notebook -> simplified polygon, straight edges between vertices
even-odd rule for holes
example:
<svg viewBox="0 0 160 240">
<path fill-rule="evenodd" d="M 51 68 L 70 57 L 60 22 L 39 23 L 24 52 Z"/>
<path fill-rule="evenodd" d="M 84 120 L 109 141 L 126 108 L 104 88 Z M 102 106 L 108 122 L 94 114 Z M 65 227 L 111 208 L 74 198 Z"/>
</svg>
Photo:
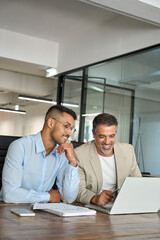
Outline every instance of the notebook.
<svg viewBox="0 0 160 240">
<path fill-rule="evenodd" d="M 85 206 L 87 207 L 99 211 L 110 214 L 124 214 L 145 213 L 149 213 L 158 212 L 158 211 L 160 207 L 160 178 L 152 177 L 127 177 L 124 182 L 113 204 L 107 204 L 104 206 L 98 206 L 93 204 L 89 204 Z"/>
<path fill-rule="evenodd" d="M 94 210 L 89 209 L 85 207 L 81 207 L 79 206 L 73 205 L 62 203 L 35 203 L 33 206 L 34 211 L 36 209 L 37 209 L 45 211 L 62 217 L 82 216 L 91 215 L 96 215 L 96 211 Z"/>
</svg>

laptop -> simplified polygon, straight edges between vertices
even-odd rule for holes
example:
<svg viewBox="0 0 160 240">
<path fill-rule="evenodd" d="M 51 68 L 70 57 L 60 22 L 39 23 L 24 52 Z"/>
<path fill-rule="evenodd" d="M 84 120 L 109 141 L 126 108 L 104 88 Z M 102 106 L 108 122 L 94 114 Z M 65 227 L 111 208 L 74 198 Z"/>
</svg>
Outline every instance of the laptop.
<svg viewBox="0 0 160 240">
<path fill-rule="evenodd" d="M 126 214 L 147 213 L 151 213 L 158 212 L 158 211 L 160 207 L 160 178 L 152 177 L 127 177 L 124 182 L 113 204 L 107 204 L 103 206 L 99 206 L 92 204 L 84 205 L 89 208 L 90 208 L 109 214 Z"/>
</svg>

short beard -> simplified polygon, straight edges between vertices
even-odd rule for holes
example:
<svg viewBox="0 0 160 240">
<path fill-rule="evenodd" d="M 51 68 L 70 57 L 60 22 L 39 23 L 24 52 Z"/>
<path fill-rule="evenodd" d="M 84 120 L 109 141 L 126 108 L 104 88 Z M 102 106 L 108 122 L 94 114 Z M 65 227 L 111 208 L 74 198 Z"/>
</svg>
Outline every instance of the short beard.
<svg viewBox="0 0 160 240">
<path fill-rule="evenodd" d="M 107 150 L 104 150 L 102 147 L 103 144 L 99 144 L 99 145 L 96 144 L 99 149 L 102 153 L 106 155 L 110 154 L 113 150 L 114 145 L 112 145 L 111 149 Z"/>
</svg>

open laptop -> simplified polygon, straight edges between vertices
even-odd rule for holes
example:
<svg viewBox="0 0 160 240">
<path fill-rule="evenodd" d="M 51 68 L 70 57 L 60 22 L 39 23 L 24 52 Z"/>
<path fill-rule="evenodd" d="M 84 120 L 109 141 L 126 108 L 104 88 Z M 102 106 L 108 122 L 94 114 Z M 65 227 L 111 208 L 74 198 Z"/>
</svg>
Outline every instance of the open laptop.
<svg viewBox="0 0 160 240">
<path fill-rule="evenodd" d="M 99 211 L 110 214 L 124 214 L 145 213 L 149 213 L 158 212 L 158 211 L 160 207 L 160 178 L 152 177 L 127 177 L 124 182 L 120 190 L 118 195 L 115 200 L 113 204 L 107 204 L 104 206 L 99 206 L 92 204 L 85 205 L 86 207 L 94 209 L 98 211 Z"/>
</svg>

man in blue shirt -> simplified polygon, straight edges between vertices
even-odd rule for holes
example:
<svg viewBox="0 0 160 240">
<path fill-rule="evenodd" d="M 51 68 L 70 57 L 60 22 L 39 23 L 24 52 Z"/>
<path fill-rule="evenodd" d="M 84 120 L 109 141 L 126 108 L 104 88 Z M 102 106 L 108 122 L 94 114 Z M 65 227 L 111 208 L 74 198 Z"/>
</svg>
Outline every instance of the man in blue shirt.
<svg viewBox="0 0 160 240">
<path fill-rule="evenodd" d="M 21 138 L 10 144 L 6 157 L 2 177 L 2 188 L 1 192 L 3 201 L 7 203 L 24 203 L 47 202 L 59 202 L 63 200 L 69 203 L 73 202 L 77 197 L 79 185 L 79 181 L 78 168 L 73 146 L 71 143 L 65 143 L 74 131 L 74 120 L 76 120 L 76 113 L 70 109 L 60 105 L 50 107 L 46 114 L 44 125 L 42 131 L 37 134 Z M 52 189 L 56 179 L 57 190 Z"/>
</svg>

